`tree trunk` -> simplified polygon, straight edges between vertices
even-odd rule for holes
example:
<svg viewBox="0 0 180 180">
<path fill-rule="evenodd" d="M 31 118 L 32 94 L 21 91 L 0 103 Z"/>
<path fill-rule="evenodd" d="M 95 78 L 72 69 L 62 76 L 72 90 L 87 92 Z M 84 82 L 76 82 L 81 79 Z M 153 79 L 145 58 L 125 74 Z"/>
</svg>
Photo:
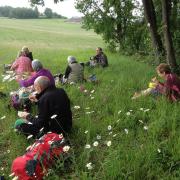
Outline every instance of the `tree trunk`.
<svg viewBox="0 0 180 180">
<path fill-rule="evenodd" d="M 145 17 L 147 22 L 147 24 L 149 28 L 152 41 L 152 45 L 154 49 L 155 55 L 157 58 L 158 60 L 162 54 L 163 56 L 164 54 L 164 49 L 161 39 L 160 35 L 158 33 L 156 20 L 156 16 L 154 7 L 153 2 L 152 0 L 142 0 L 144 8 Z"/>
<path fill-rule="evenodd" d="M 163 26 L 163 32 L 165 41 L 165 45 L 167 56 L 167 62 L 170 66 L 172 69 L 172 70 L 176 71 L 177 70 L 177 66 L 174 50 L 173 46 L 172 37 L 170 31 L 170 25 L 169 20 L 171 5 L 171 0 L 161 0 L 162 2 L 162 10 Z"/>
</svg>

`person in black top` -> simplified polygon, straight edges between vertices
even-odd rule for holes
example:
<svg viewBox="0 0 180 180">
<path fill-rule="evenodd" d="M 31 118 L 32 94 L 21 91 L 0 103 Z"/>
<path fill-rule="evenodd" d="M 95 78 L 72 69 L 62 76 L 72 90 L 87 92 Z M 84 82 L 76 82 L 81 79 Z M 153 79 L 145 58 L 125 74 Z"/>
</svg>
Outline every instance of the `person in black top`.
<svg viewBox="0 0 180 180">
<path fill-rule="evenodd" d="M 96 50 L 96 55 L 94 56 L 94 60 L 95 59 L 97 64 L 101 65 L 103 67 L 107 67 L 108 65 L 108 61 L 107 57 L 103 51 L 101 47 L 97 47 Z"/>
<path fill-rule="evenodd" d="M 29 135 L 38 136 L 40 131 L 41 132 L 46 133 L 50 131 L 56 133 L 62 133 L 65 135 L 71 130 L 72 124 L 72 114 L 70 106 L 70 101 L 65 91 L 61 88 L 60 89 L 50 85 L 50 82 L 48 78 L 44 76 L 41 76 L 36 79 L 34 83 L 34 87 L 38 94 L 35 96 L 31 96 L 30 99 L 32 101 L 37 101 L 38 109 L 38 114 L 35 118 L 29 114 L 25 112 L 24 113 L 22 117 L 23 118 L 25 119 L 23 123 L 15 127 L 17 129 L 23 133 L 24 134 Z"/>
</svg>

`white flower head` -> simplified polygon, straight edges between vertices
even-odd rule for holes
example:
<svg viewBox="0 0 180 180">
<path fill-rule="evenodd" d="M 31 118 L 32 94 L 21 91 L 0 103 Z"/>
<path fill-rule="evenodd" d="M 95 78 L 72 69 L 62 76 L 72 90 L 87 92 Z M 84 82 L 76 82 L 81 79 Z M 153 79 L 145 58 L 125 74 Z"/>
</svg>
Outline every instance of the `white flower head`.
<svg viewBox="0 0 180 180">
<path fill-rule="evenodd" d="M 92 95 L 91 100 L 92 100 L 96 97 L 94 97 Z"/>
<path fill-rule="evenodd" d="M 94 147 L 97 147 L 99 145 L 98 141 L 95 141 L 93 144 Z"/>
<path fill-rule="evenodd" d="M 93 94 L 95 91 L 96 90 L 92 90 L 91 93 Z"/>
<path fill-rule="evenodd" d="M 126 115 L 129 116 L 131 115 L 131 112 L 127 112 Z"/>
<path fill-rule="evenodd" d="M 112 133 L 112 131 L 110 131 L 109 134 L 110 136 Z"/>
<path fill-rule="evenodd" d="M 147 23 L 147 27 L 150 27 L 150 23 Z"/>
<path fill-rule="evenodd" d="M 70 82 L 70 85 L 74 85 L 76 83 L 74 82 Z"/>
<path fill-rule="evenodd" d="M 119 114 L 123 111 L 119 110 L 118 113 Z"/>
<path fill-rule="evenodd" d="M 90 144 L 86 144 L 85 147 L 86 149 L 90 149 L 91 147 L 91 145 Z"/>
<path fill-rule="evenodd" d="M 139 122 L 143 124 L 144 122 L 142 120 L 138 120 Z"/>
<path fill-rule="evenodd" d="M 87 130 L 83 133 L 87 134 L 88 132 L 88 130 Z"/>
<path fill-rule="evenodd" d="M 19 179 L 18 176 L 16 176 L 11 180 L 18 180 Z"/>
<path fill-rule="evenodd" d="M 7 153 L 10 153 L 10 150 L 8 148 Z"/>
<path fill-rule="evenodd" d="M 64 146 L 63 148 L 63 152 L 68 152 L 70 148 L 70 146 Z"/>
<path fill-rule="evenodd" d="M 111 131 L 112 130 L 112 126 L 110 125 L 108 125 L 108 130 Z"/>
<path fill-rule="evenodd" d="M 106 145 L 109 147 L 110 145 L 111 147 L 112 142 L 111 141 L 107 141 Z"/>
<path fill-rule="evenodd" d="M 54 119 L 58 116 L 55 114 L 51 116 L 51 119 Z"/>
<path fill-rule="evenodd" d="M 143 109 L 145 108 L 140 108 L 141 111 L 145 110 Z"/>
<path fill-rule="evenodd" d="M 125 128 L 124 130 L 127 135 L 129 132 L 129 130 Z"/>
<path fill-rule="evenodd" d="M 29 139 L 33 137 L 33 135 L 30 135 L 26 138 Z"/>
<path fill-rule="evenodd" d="M 146 112 L 150 111 L 150 109 L 146 109 L 146 110 L 143 111 Z"/>
<path fill-rule="evenodd" d="M 94 167 L 92 167 L 92 163 L 90 162 L 91 163 L 87 163 L 86 166 L 88 169 L 89 170 L 90 170 Z"/>
<path fill-rule="evenodd" d="M 157 149 L 158 153 L 161 153 L 161 150 L 159 148 Z"/>
<path fill-rule="evenodd" d="M 74 106 L 74 109 L 80 109 L 80 106 Z"/>
<path fill-rule="evenodd" d="M 99 135 L 98 134 L 96 138 L 99 140 L 101 139 L 101 136 Z"/>
<path fill-rule="evenodd" d="M 89 107 L 84 108 L 87 110 L 88 110 L 91 108 Z"/>
<path fill-rule="evenodd" d="M 128 110 L 131 112 L 133 112 L 133 110 Z"/>
<path fill-rule="evenodd" d="M 148 130 L 148 126 L 144 126 L 144 128 L 143 126 L 144 130 Z"/>
<path fill-rule="evenodd" d="M 118 134 L 114 134 L 113 137 L 116 137 L 117 135 Z"/>
<path fill-rule="evenodd" d="M 9 177 L 11 177 L 15 175 L 15 173 L 14 172 L 10 174 Z"/>
<path fill-rule="evenodd" d="M 0 119 L 2 120 L 6 118 L 6 116 L 2 116 Z"/>
<path fill-rule="evenodd" d="M 84 92 L 85 93 L 89 92 L 85 89 Z"/>
</svg>

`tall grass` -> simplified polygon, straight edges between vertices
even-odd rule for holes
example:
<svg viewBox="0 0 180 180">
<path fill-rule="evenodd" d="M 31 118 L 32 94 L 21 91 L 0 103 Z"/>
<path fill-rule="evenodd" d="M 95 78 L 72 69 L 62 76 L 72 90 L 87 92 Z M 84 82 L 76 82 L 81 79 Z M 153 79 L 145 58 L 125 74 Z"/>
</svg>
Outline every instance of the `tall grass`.
<svg viewBox="0 0 180 180">
<path fill-rule="evenodd" d="M 180 179 L 180 130 L 179 132 L 180 123 L 179 119 L 180 109 L 179 103 L 171 104 L 163 98 L 157 100 L 151 97 L 141 98 L 137 100 L 131 100 L 132 95 L 135 91 L 146 88 L 150 79 L 156 74 L 153 67 L 149 65 L 135 61 L 132 57 L 123 56 L 106 52 L 109 59 L 110 67 L 103 69 L 93 69 L 85 68 L 85 76 L 87 77 L 92 74 L 96 74 L 100 84 L 85 83 L 82 85 L 89 93 L 82 93 L 79 89 L 80 84 L 69 86 L 63 86 L 71 100 L 71 105 L 73 113 L 73 129 L 69 137 L 72 145 L 71 150 L 72 163 L 67 168 L 63 168 L 62 162 L 57 162 L 56 166 L 51 170 L 50 174 L 46 179 L 110 179 Z M 70 24 L 55 20 L 50 21 L 46 20 L 14 20 L 0 19 L 0 38 L 1 42 L 0 47 L 0 64 L 11 62 L 16 55 L 16 52 L 24 45 L 28 45 L 33 52 L 34 57 L 39 59 L 43 62 L 44 66 L 50 69 L 53 73 L 64 72 L 66 65 L 66 59 L 68 55 L 75 55 L 79 61 L 86 62 L 93 53 L 96 46 L 103 46 L 102 40 L 92 32 L 87 32 L 81 29 L 79 24 Z M 9 99 L 0 99 L 0 117 L 6 115 L 5 119 L 0 120 L 0 175 L 4 174 L 7 179 L 13 159 L 25 153 L 26 147 L 31 144 L 33 140 L 27 141 L 24 136 L 16 134 L 12 127 L 17 116 L 16 112 L 7 108 Z M 7 93 L 18 88 L 18 84 L 14 82 L 1 83 L 0 87 L 4 87 L 3 91 Z M 85 165 L 91 161 L 93 169 L 89 170 Z M 98 146 L 94 147 L 93 144 L 96 141 L 100 142 Z M 84 148 L 88 144 L 92 145 L 90 149 Z M 111 146 L 107 146 L 107 141 L 111 141 Z M 112 129 L 108 130 L 108 125 L 112 125 Z M 78 105 L 80 109 L 73 109 Z M 97 135 L 102 137 L 97 140 Z M 27 25 L 22 28 L 21 24 Z M 95 90 L 94 94 L 89 92 Z"/>
</svg>

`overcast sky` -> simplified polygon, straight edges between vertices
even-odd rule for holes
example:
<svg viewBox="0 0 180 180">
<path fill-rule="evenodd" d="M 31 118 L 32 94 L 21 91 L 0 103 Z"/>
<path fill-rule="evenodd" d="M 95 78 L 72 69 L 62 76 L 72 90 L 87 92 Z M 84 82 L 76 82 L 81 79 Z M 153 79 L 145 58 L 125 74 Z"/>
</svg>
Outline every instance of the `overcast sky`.
<svg viewBox="0 0 180 180">
<path fill-rule="evenodd" d="M 51 8 L 54 12 L 58 12 L 57 13 L 67 17 L 69 18 L 73 16 L 83 16 L 75 9 L 74 4 L 74 0 L 66 0 L 63 2 L 57 3 L 59 4 L 55 4 L 54 5 L 53 0 L 45 0 L 45 5 L 44 7 L 40 6 L 38 6 L 38 8 L 40 12 L 43 12 L 46 7 Z M 14 7 L 30 7 L 30 2 L 29 4 L 28 0 L 0 0 L 0 6 L 6 6 L 6 5 Z"/>
</svg>

